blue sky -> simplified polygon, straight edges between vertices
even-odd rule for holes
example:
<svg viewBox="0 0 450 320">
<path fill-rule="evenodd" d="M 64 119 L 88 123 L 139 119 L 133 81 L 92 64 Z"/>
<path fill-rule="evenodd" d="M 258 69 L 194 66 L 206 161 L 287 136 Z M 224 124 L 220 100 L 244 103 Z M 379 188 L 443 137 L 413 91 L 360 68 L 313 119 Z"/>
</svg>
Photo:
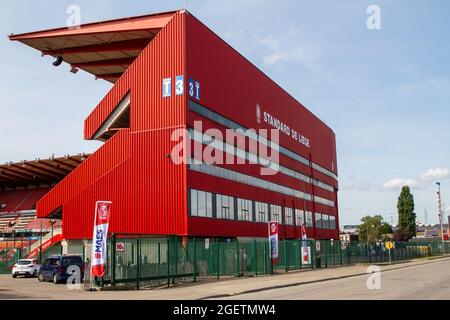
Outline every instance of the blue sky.
<svg viewBox="0 0 450 320">
<path fill-rule="evenodd" d="M 80 6 L 82 23 L 169 10 L 187 7 L 192 13 L 328 124 L 336 132 L 340 189 L 339 198 L 341 224 L 358 223 L 361 217 L 368 214 L 382 214 L 388 222 L 392 213 L 396 224 L 396 200 L 402 183 L 410 183 L 415 197 L 418 220 L 424 221 L 424 210 L 428 209 L 428 224 L 437 222 L 434 181 L 442 181 L 443 201 L 450 205 L 450 71 L 449 56 L 450 4 L 447 0 L 423 1 L 306 0 L 278 1 L 247 0 L 231 1 L 202 0 L 180 1 L 81 1 L 73 0 L 33 1 L 6 1 L 0 13 L 0 30 L 3 35 L 64 26 L 68 17 L 66 10 L 70 4 Z M 68 65 L 53 69 L 50 59 L 41 57 L 36 51 L 3 37 L 0 43 L 1 78 L 0 85 L 2 100 L 0 107 L 0 162 L 13 161 L 82 152 L 91 152 L 99 146 L 98 142 L 84 141 L 82 134 L 83 120 L 110 88 L 109 84 L 83 72 L 74 75 L 68 72 Z M 368 5 L 378 5 L 381 10 L 381 30 L 369 30 L 366 25 Z"/>
</svg>

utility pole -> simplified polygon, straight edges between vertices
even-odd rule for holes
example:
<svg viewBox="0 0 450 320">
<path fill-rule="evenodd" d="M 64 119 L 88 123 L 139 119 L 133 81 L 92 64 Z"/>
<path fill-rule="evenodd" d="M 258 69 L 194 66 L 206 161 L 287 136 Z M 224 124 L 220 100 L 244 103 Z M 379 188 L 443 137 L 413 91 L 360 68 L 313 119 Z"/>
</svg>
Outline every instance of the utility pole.
<svg viewBox="0 0 450 320">
<path fill-rule="evenodd" d="M 438 187 L 437 196 L 437 200 L 438 214 L 441 231 L 441 237 L 442 241 L 444 241 L 444 237 L 443 226 L 442 217 L 443 213 L 442 210 L 441 195 L 440 186 L 440 182 L 436 182 L 436 183 Z"/>
<path fill-rule="evenodd" d="M 424 214 L 424 223 L 425 227 L 427 224 L 427 220 L 428 216 L 427 209 L 425 209 Z"/>
</svg>

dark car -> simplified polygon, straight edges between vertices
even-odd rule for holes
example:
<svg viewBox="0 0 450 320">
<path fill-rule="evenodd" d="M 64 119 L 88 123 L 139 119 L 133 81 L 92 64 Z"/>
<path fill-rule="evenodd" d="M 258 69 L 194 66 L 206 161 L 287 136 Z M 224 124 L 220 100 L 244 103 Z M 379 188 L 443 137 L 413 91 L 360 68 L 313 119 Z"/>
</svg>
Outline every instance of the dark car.
<svg viewBox="0 0 450 320">
<path fill-rule="evenodd" d="M 83 260 L 81 256 L 73 255 L 57 255 L 49 257 L 45 260 L 40 269 L 38 276 L 38 281 L 53 281 L 55 284 L 61 282 L 66 282 L 67 280 L 73 273 L 68 273 L 72 269 L 67 270 L 71 266 L 76 266 L 81 273 L 80 280 L 83 281 L 84 275 L 84 268 L 85 268 Z"/>
</svg>

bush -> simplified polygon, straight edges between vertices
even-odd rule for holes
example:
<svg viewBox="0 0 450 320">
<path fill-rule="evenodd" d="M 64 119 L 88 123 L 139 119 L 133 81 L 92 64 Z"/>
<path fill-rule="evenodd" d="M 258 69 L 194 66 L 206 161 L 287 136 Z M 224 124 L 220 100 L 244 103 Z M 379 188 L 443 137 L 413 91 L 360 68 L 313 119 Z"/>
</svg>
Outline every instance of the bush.
<svg viewBox="0 0 450 320">
<path fill-rule="evenodd" d="M 394 232 L 393 237 L 395 241 L 408 241 L 413 237 L 413 233 L 406 229 L 398 229 L 398 230 Z"/>
</svg>

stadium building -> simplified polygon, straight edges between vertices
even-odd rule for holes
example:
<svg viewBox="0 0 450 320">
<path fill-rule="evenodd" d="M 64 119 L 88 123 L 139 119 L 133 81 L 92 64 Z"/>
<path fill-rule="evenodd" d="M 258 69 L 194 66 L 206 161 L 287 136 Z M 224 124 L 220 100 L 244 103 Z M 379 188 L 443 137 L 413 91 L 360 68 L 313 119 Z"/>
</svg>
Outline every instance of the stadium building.
<svg viewBox="0 0 450 320">
<path fill-rule="evenodd" d="M 301 104 L 186 10 L 176 11 L 87 24 L 77 28 L 61 28 L 9 36 L 11 40 L 19 41 L 46 55 L 54 56 L 56 66 L 64 60 L 74 71 L 81 69 L 113 84 L 111 89 L 84 121 L 84 137 L 105 142 L 100 148 L 75 168 L 37 203 L 37 217 L 51 219 L 62 219 L 63 237 L 70 242 L 92 238 L 95 202 L 99 200 L 113 201 L 109 232 L 127 235 L 165 235 L 232 238 L 267 237 L 267 222 L 272 219 L 280 222 L 280 238 L 301 238 L 301 223 L 305 223 L 308 239 L 339 239 L 337 162 L 334 132 Z M 222 151 L 235 159 L 235 163 L 176 163 L 172 157 L 181 140 L 173 137 L 176 130 L 187 130 L 192 136 L 188 158 L 197 159 L 196 149 L 209 147 L 207 129 L 218 129 L 225 137 L 227 129 L 255 129 L 257 133 L 247 135 L 247 140 L 264 140 L 259 129 L 279 129 L 279 171 L 274 175 L 261 175 L 262 164 L 257 161 L 240 164 L 238 159 L 259 159 L 250 147 L 227 142 L 215 144 L 215 152 Z M 195 126 L 195 121 L 201 121 L 201 130 Z"/>
</svg>

